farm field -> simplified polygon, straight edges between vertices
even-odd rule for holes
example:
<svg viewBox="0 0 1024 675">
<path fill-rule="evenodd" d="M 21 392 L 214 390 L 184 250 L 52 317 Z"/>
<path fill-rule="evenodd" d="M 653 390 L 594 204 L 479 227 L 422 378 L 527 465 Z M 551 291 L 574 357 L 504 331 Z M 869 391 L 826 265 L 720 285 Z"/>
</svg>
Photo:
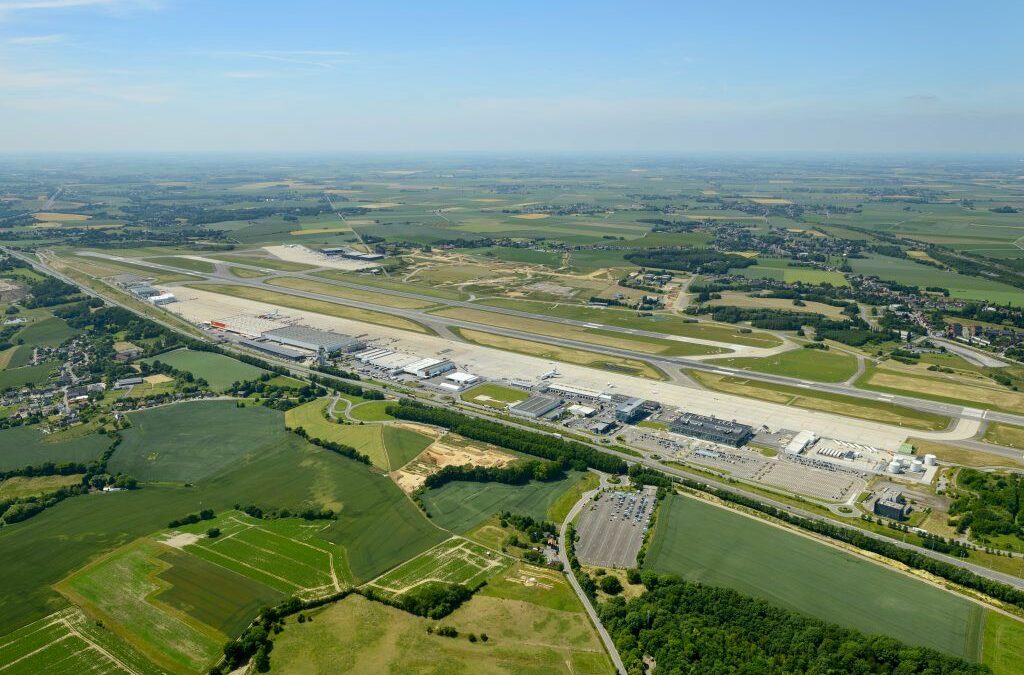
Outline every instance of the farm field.
<svg viewBox="0 0 1024 675">
<path fill-rule="evenodd" d="M 48 361 L 38 365 L 15 368 L 10 367 L 0 371 L 0 392 L 13 388 L 18 388 L 28 385 L 39 385 L 44 383 L 58 370 L 59 364 L 55 361 Z M 19 349 L 14 352 L 15 357 L 18 353 Z"/>
<path fill-rule="evenodd" d="M 62 319 L 53 316 L 31 323 L 13 336 L 12 341 L 23 341 L 9 358 L 6 368 L 16 368 L 28 365 L 35 347 L 57 347 L 78 333 L 73 329 Z"/>
<path fill-rule="evenodd" d="M 320 534 L 331 526 L 331 520 L 307 521 L 296 518 L 258 520 L 239 511 L 228 511 L 211 520 L 175 528 L 165 535 L 165 541 L 177 543 L 187 553 L 256 582 L 283 595 L 297 595 L 301 597 L 315 597 L 339 591 L 351 580 L 342 548 L 321 538 Z M 219 528 L 221 535 L 212 539 L 204 534 L 211 528 Z"/>
<path fill-rule="evenodd" d="M 554 611 L 537 604 L 478 595 L 440 623 L 455 626 L 462 633 L 486 633 L 490 638 L 487 643 L 472 643 L 461 637 L 454 639 L 427 634 L 426 627 L 437 623 L 355 595 L 312 613 L 314 620 L 300 625 L 290 618 L 285 630 L 276 637 L 270 672 L 303 675 L 328 671 L 339 673 L 392 672 L 438 672 L 469 675 L 492 675 L 514 673 L 562 673 L 578 675 L 603 675 L 611 671 L 611 666 L 583 612 Z"/>
<path fill-rule="evenodd" d="M 293 277 L 277 277 L 267 281 L 268 284 L 278 286 L 346 299 L 348 299 L 402 309 L 421 309 L 433 306 L 433 302 L 369 291 L 361 290 L 313 280 Z"/>
<path fill-rule="evenodd" d="M 983 644 L 983 662 L 990 667 L 995 675 L 1016 675 L 1021 672 L 1021 664 L 1024 664 L 1024 623 L 994 611 L 990 611 L 986 614 Z"/>
<path fill-rule="evenodd" d="M 713 299 L 706 304 L 710 306 L 729 306 L 747 308 L 754 308 L 775 309 L 787 311 L 812 312 L 840 321 L 846 317 L 841 313 L 841 308 L 813 301 L 806 301 L 803 306 L 795 307 L 792 300 L 780 298 L 767 298 L 757 297 L 747 293 L 726 291 L 721 293 L 721 299 Z"/>
<path fill-rule="evenodd" d="M 390 327 L 413 332 L 429 334 L 429 329 L 411 320 L 379 312 L 351 307 L 335 303 L 255 288 L 225 284 L 197 284 L 188 286 L 200 290 L 227 295 L 289 308 Z"/>
<path fill-rule="evenodd" d="M 431 312 L 436 315 L 480 324 L 484 326 L 497 326 L 527 332 L 534 334 L 574 340 L 598 345 L 662 356 L 687 356 L 728 353 L 729 349 L 680 341 L 632 335 L 579 327 L 467 308 L 449 308 Z"/>
<path fill-rule="evenodd" d="M 353 419 L 365 422 L 381 422 L 395 419 L 386 413 L 386 408 L 393 403 L 382 399 L 382 401 L 371 401 L 354 405 L 350 410 L 348 414 Z"/>
<path fill-rule="evenodd" d="M 862 558 L 753 518 L 688 497 L 673 495 L 660 511 L 644 567 L 712 585 L 722 585 L 779 605 L 869 633 L 884 633 L 911 644 L 926 646 L 974 661 L 981 655 L 982 624 L 985 610 L 978 604 Z"/>
<path fill-rule="evenodd" d="M 195 376 L 206 380 L 213 390 L 222 391 L 228 389 L 233 383 L 256 379 L 267 371 L 224 355 L 211 352 L 195 351 L 183 348 L 143 360 L 150 364 L 158 361 L 179 370 L 190 372 Z"/>
<path fill-rule="evenodd" d="M 749 333 L 741 333 L 739 328 L 730 325 L 716 324 L 704 321 L 686 321 L 676 315 L 659 313 L 646 317 L 638 316 L 635 312 L 605 308 L 595 308 L 578 305 L 551 303 L 500 298 L 480 300 L 479 304 L 501 307 L 537 314 L 577 320 L 597 324 L 604 324 L 622 328 L 641 330 L 741 345 L 770 348 L 782 344 L 781 340 L 772 334 L 754 330 Z"/>
<path fill-rule="evenodd" d="M 1002 304 L 1010 303 L 1019 304 L 1022 291 L 1011 286 L 979 277 L 966 276 L 950 270 L 939 269 L 911 261 L 876 255 L 870 255 L 863 259 L 855 259 L 850 261 L 855 273 L 874 276 L 904 284 L 922 287 L 935 286 L 949 289 L 951 297 L 964 299 L 985 300 Z"/>
<path fill-rule="evenodd" d="M 44 494 L 53 492 L 62 487 L 69 487 L 81 483 L 84 474 L 72 474 L 68 475 L 40 476 L 34 477 L 15 476 L 0 482 L 0 501 L 17 498 Z"/>
<path fill-rule="evenodd" d="M 110 445 L 110 438 L 99 434 L 77 435 L 66 432 L 47 435 L 32 427 L 20 426 L 0 431 L 0 471 L 4 471 L 47 462 L 61 463 L 74 462 L 86 463 L 98 458 Z"/>
<path fill-rule="evenodd" d="M 461 400 L 505 411 L 509 405 L 514 404 L 529 398 L 529 393 L 522 390 L 514 389 L 491 383 L 486 383 L 474 387 L 460 395 Z"/>
<path fill-rule="evenodd" d="M 36 675 L 40 673 L 94 673 L 98 675 L 158 675 L 162 672 L 152 663 L 104 627 L 98 626 L 77 608 L 69 607 L 47 616 L 8 635 L 0 636 L 0 668 L 6 673 L 13 675 Z"/>
<path fill-rule="evenodd" d="M 749 380 L 739 376 L 730 376 L 693 370 L 684 370 L 686 374 L 710 389 L 792 406 L 892 424 L 912 429 L 929 430 L 944 430 L 949 424 L 949 419 L 943 416 L 887 403 L 823 392 L 813 392 L 797 387 Z"/>
<path fill-rule="evenodd" d="M 497 483 L 479 483 L 464 481 L 449 482 L 441 487 L 425 491 L 421 498 L 425 508 L 435 523 L 455 533 L 465 533 L 475 528 L 495 514 L 506 510 L 517 514 L 528 515 L 539 520 L 546 519 L 549 510 L 565 492 L 574 488 L 575 484 L 584 479 L 583 474 L 572 471 L 567 478 L 559 481 L 542 482 L 532 481 L 526 485 L 516 486 Z"/>
<path fill-rule="evenodd" d="M 123 440 L 109 461 L 110 471 L 126 473 L 144 481 L 194 482 L 211 476 L 225 469 L 252 462 L 263 454 L 272 452 L 286 443 L 290 435 L 283 429 L 281 413 L 259 405 L 238 409 L 233 401 L 195 401 L 164 406 L 128 414 L 132 427 L 121 432 Z"/>
<path fill-rule="evenodd" d="M 511 558 L 466 539 L 453 537 L 372 581 L 369 585 L 375 590 L 389 597 L 398 597 L 424 583 L 439 582 L 464 585 L 471 589 L 477 588 L 489 578 L 506 570 L 514 562 Z"/>
<path fill-rule="evenodd" d="M 608 355 L 567 347 L 563 347 L 464 328 L 452 328 L 452 331 L 469 342 L 479 345 L 551 360 L 560 361 L 618 373 L 633 375 L 655 380 L 662 380 L 666 379 L 663 373 L 648 363 L 630 358 Z"/>
<path fill-rule="evenodd" d="M 854 357 L 836 350 L 827 351 L 814 349 L 799 348 L 768 357 L 760 358 L 727 358 L 710 360 L 706 363 L 722 366 L 822 382 L 844 382 L 857 372 L 857 363 Z"/>
<path fill-rule="evenodd" d="M 227 636 L 183 613 L 158 605 L 157 597 L 165 587 L 157 577 L 167 569 L 167 563 L 160 559 L 161 546 L 142 539 L 90 564 L 58 584 L 58 590 L 92 615 L 100 617 L 104 624 L 160 666 L 176 672 L 194 672 L 208 667 L 218 655 Z"/>
<path fill-rule="evenodd" d="M 763 258 L 758 257 L 758 265 L 730 271 L 751 278 L 768 278 L 793 283 L 800 282 L 810 284 L 819 284 L 828 283 L 834 286 L 850 286 L 842 273 L 791 265 L 791 261 L 779 259 Z"/>
</svg>

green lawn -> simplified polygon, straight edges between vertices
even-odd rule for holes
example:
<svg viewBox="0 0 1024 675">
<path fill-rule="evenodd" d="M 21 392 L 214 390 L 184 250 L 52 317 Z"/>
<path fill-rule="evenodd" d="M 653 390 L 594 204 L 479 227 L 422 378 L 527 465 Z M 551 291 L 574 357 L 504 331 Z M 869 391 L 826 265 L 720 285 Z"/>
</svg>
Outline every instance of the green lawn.
<svg viewBox="0 0 1024 675">
<path fill-rule="evenodd" d="M 154 263 L 203 273 L 210 273 L 214 272 L 215 268 L 213 264 L 203 260 L 197 260 L 180 256 L 167 256 L 163 257 L 147 258 L 147 260 Z"/>
<path fill-rule="evenodd" d="M 386 413 L 386 408 L 394 402 L 387 401 L 371 401 L 369 402 L 356 405 L 349 411 L 349 416 L 354 419 L 366 422 L 373 422 L 394 420 L 395 419 Z"/>
<path fill-rule="evenodd" d="M 47 462 L 61 463 L 72 462 L 86 463 L 98 458 L 111 443 L 111 438 L 94 433 L 82 436 L 66 432 L 55 434 L 45 435 L 33 427 L 20 426 L 0 431 L 0 471 L 9 470 L 30 465 L 37 465 Z"/>
<path fill-rule="evenodd" d="M 456 533 L 464 533 L 475 528 L 494 514 L 505 510 L 534 517 L 539 520 L 547 518 L 549 510 L 567 490 L 583 477 L 579 472 L 572 472 L 568 478 L 560 481 L 542 482 L 532 481 L 526 485 L 516 486 L 497 483 L 482 483 L 459 481 L 449 483 L 439 488 L 425 491 L 422 496 L 424 506 L 435 523 Z"/>
<path fill-rule="evenodd" d="M 195 376 L 206 380 L 213 390 L 222 391 L 230 387 L 233 383 L 256 379 L 267 371 L 221 354 L 185 349 L 179 349 L 143 360 L 150 364 L 158 361 L 179 370 L 190 372 Z"/>
<path fill-rule="evenodd" d="M 844 382 L 856 373 L 857 365 L 855 357 L 836 350 L 825 351 L 815 349 L 799 348 L 772 356 L 760 358 L 730 358 L 710 360 L 706 363 L 728 367 L 822 382 Z"/>
<path fill-rule="evenodd" d="M 507 409 L 508 405 L 529 399 L 529 393 L 521 390 L 515 389 L 492 383 L 485 383 L 468 390 L 460 395 L 461 400 L 502 410 Z"/>
<path fill-rule="evenodd" d="M 931 647 L 971 660 L 979 659 L 983 609 L 980 605 L 870 561 L 744 515 L 688 497 L 672 496 L 661 510 L 644 566 L 659 572 L 677 574 L 689 580 L 728 587 L 797 611 L 872 634 L 884 633 L 908 643 Z"/>
<path fill-rule="evenodd" d="M 228 468 L 251 462 L 266 452 L 271 452 L 288 440 L 290 434 L 284 430 L 281 412 L 260 406 L 236 408 L 234 401 L 195 401 L 164 406 L 129 414 L 130 428 L 121 432 L 123 440 L 108 463 L 111 472 L 123 472 L 145 481 L 195 482 Z"/>
</svg>

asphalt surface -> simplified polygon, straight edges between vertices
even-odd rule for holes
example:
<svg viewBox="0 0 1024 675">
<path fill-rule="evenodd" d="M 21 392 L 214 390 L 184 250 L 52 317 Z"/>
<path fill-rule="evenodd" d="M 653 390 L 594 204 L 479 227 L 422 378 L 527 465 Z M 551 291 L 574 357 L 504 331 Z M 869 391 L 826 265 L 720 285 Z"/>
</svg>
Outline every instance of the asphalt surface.
<svg viewBox="0 0 1024 675">
<path fill-rule="evenodd" d="M 644 535 L 654 508 L 656 491 L 652 489 L 645 489 L 642 493 L 608 492 L 582 512 L 577 526 L 578 538 L 576 549 L 578 559 L 585 564 L 615 568 L 630 568 L 635 566 Z"/>
<path fill-rule="evenodd" d="M 400 316 L 424 324 L 442 335 L 448 335 L 447 326 L 481 329 L 504 336 L 537 341 L 616 356 L 646 361 L 662 370 L 672 383 L 693 387 L 693 382 L 679 371 L 683 368 L 739 376 L 746 379 L 808 389 L 892 404 L 949 417 L 995 421 L 1024 426 L 1024 416 L 905 396 L 887 394 L 860 389 L 844 383 L 834 384 L 807 381 L 783 376 L 729 368 L 682 357 L 661 357 L 631 350 L 604 346 L 570 339 L 551 337 L 469 321 L 441 317 L 417 310 L 392 308 L 365 302 L 267 284 L 261 278 L 247 279 L 235 277 L 224 268 L 208 274 L 134 258 L 133 262 L 170 272 L 198 275 L 210 282 L 240 285 Z M 265 272 L 267 276 L 290 276 L 347 288 L 459 307 L 578 327 L 593 328 L 625 334 L 665 338 L 661 333 L 632 329 L 548 316 L 401 291 L 323 278 L 304 273 L 285 272 L 263 268 L 256 265 L 237 265 Z M 1021 453 L 996 446 L 988 446 L 987 451 L 1019 459 Z M 116 261 L 124 259 L 117 256 L 88 252 L 92 256 Z"/>
</svg>

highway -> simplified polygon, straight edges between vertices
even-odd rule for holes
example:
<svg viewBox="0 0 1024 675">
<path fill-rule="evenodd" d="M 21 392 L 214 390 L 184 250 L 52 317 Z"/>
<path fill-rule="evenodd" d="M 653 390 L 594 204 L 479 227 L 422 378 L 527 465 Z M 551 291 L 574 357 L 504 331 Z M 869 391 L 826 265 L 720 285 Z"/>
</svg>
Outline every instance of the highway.
<svg viewBox="0 0 1024 675">
<path fill-rule="evenodd" d="M 746 497 L 801 517 L 828 523 L 858 532 L 866 536 L 898 546 L 970 571 L 980 576 L 1024 590 L 1024 579 L 990 569 L 973 563 L 912 544 L 871 532 L 845 522 L 804 510 L 702 475 L 672 466 L 667 466 L 647 456 L 636 457 L 595 443 L 586 443 L 591 447 L 624 460 L 629 464 L 638 464 L 652 468 L 671 476 L 695 480 L 715 488 Z M 82 288 L 83 292 L 134 312 L 136 311 L 113 298 L 100 294 L 22 253 L 0 247 L 4 251 L 28 263 L 35 269 Z M 265 359 L 287 368 L 298 376 L 323 375 L 311 369 L 261 355 Z M 175 332 L 196 338 L 178 325 L 145 317 Z M 459 409 L 465 414 L 489 420 L 494 418 L 480 412 L 468 409 Z M 535 432 L 536 428 L 502 420 L 503 424 Z M 387 391 L 384 387 L 364 382 L 358 383 L 365 388 Z M 222 345 L 228 350 L 243 354 L 248 353 L 228 345 Z M 564 435 L 554 431 L 547 431 L 551 435 Z M 426 403 L 433 402 L 420 398 Z"/>
<path fill-rule="evenodd" d="M 476 322 L 438 316 L 419 310 L 393 308 L 366 302 L 268 284 L 264 278 L 241 278 L 231 275 L 225 262 L 212 273 L 203 273 L 141 259 L 130 259 L 133 264 L 142 264 L 167 272 L 197 275 L 213 283 L 229 283 L 400 316 L 427 326 L 442 336 L 450 337 L 449 326 L 469 328 L 521 339 L 540 341 L 567 347 L 645 361 L 663 371 L 673 383 L 693 387 L 693 381 L 680 372 L 681 368 L 731 375 L 741 376 L 745 379 L 835 394 L 901 406 L 948 417 L 995 421 L 1024 426 L 1024 415 L 967 407 L 951 403 L 864 390 L 845 383 L 834 384 L 808 381 L 784 376 L 730 368 L 684 357 L 664 357 L 633 350 L 606 346 L 567 338 L 558 338 Z M 583 328 L 599 328 L 604 331 L 666 339 L 665 334 L 550 316 L 403 291 L 382 288 L 353 282 L 334 280 L 305 273 L 270 270 L 254 265 L 238 265 L 273 276 L 288 276 L 361 291 L 412 299 L 453 307 L 458 307 Z M 1020 460 L 1020 452 L 985 444 L 988 451 Z M 106 258 L 116 262 L 129 260 L 116 256 L 89 252 L 93 257 Z"/>
</svg>

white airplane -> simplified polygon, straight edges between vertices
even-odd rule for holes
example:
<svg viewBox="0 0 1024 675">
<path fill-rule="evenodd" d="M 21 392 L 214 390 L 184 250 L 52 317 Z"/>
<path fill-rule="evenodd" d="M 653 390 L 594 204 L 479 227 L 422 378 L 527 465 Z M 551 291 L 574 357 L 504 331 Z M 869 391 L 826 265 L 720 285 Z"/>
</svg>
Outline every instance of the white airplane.
<svg viewBox="0 0 1024 675">
<path fill-rule="evenodd" d="M 550 379 L 558 377 L 560 375 L 556 369 L 552 370 L 547 372 L 541 375 L 541 379 Z"/>
</svg>

